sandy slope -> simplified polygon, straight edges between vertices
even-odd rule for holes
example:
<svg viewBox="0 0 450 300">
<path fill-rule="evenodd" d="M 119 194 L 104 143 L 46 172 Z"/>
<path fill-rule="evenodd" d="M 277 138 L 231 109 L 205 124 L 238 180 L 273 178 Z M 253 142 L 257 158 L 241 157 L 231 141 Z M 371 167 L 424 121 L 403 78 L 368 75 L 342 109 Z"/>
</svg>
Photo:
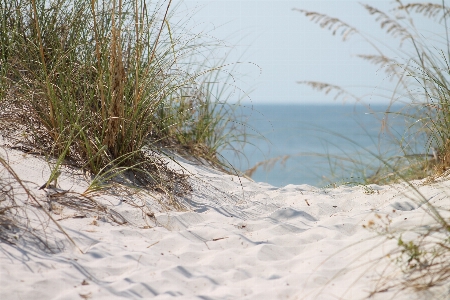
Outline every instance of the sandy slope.
<svg viewBox="0 0 450 300">
<path fill-rule="evenodd" d="M 280 188 L 228 175 L 181 160 L 182 166 L 192 173 L 193 193 L 184 200 L 190 210 L 184 212 L 166 211 L 149 195 L 101 195 L 94 198 L 108 207 L 105 212 L 86 211 L 82 213 L 53 204 L 53 216 L 71 236 L 82 252 L 72 245 L 51 222 L 45 221 L 47 236 L 43 236 L 52 247 L 52 251 L 41 247 L 34 237 L 26 234 L 18 237 L 16 246 L 0 242 L 0 299 L 129 299 L 146 298 L 166 299 L 176 297 L 183 299 L 363 299 L 375 287 L 378 274 L 384 270 L 389 260 L 379 260 L 396 246 L 396 241 L 384 242 L 384 238 L 361 227 L 371 220 L 378 220 L 375 213 L 383 217 L 389 213 L 393 227 L 400 228 L 427 223 L 429 219 L 420 205 L 410 199 L 412 193 L 406 185 L 358 187 L 341 187 L 333 189 L 320 189 L 306 185 L 290 185 Z M 42 203 L 48 207 L 46 191 L 37 189 L 48 177 L 48 165 L 38 157 L 0 148 L 0 155 L 8 154 L 9 163 Z M 450 203 L 445 192 L 450 182 L 446 181 L 433 185 L 416 184 L 422 193 L 435 204 L 449 208 Z M 63 173 L 59 182 L 61 189 L 82 193 L 87 185 L 82 176 Z M 438 295 L 392 293 L 377 294 L 374 299 L 399 299 L 432 298 Z M 33 213 L 39 210 L 30 204 L 27 209 L 31 219 L 37 219 Z M 74 197 L 79 205 L 90 205 L 88 200 Z M 444 287 L 439 293 L 447 291 L 443 298 L 448 297 L 449 287 Z M 120 225 L 125 218 L 129 223 Z"/>
</svg>

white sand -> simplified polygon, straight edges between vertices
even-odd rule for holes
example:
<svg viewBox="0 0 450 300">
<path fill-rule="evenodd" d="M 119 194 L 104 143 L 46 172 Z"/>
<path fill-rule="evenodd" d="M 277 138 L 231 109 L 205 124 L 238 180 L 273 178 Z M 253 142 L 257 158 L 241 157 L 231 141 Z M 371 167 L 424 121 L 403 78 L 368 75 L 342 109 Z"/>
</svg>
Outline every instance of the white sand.
<svg viewBox="0 0 450 300">
<path fill-rule="evenodd" d="M 184 299 L 364 299 L 375 288 L 379 275 L 389 263 L 388 259 L 380 259 L 396 246 L 396 240 L 385 242 L 385 238 L 361 227 L 371 220 L 377 220 L 375 213 L 383 217 L 389 213 L 394 228 L 406 228 L 429 222 L 430 218 L 424 213 L 424 207 L 411 200 L 412 191 L 405 185 L 354 187 L 341 187 L 330 189 L 320 189 L 306 185 L 290 185 L 280 188 L 224 174 L 183 160 L 181 165 L 194 174 L 191 181 L 195 191 L 184 200 L 190 210 L 184 212 L 164 211 L 154 199 L 147 195 L 101 195 L 94 198 L 127 219 L 129 223 L 121 225 L 111 221 L 106 213 L 81 213 L 54 205 L 52 215 L 74 240 L 81 252 L 66 239 L 51 222 L 46 221 L 47 238 L 55 253 L 39 248 L 32 237 L 19 237 L 16 246 L 0 242 L 0 299 L 130 299 L 147 298 L 166 299 L 177 297 Z M 7 153 L 10 164 L 42 203 L 48 207 L 45 190 L 36 189 L 49 177 L 48 165 L 39 157 L 1 148 L 0 155 Z M 449 208 L 450 204 L 444 190 L 450 186 L 449 180 L 431 185 L 415 184 L 434 204 Z M 59 181 L 61 189 L 69 189 L 74 192 L 83 192 L 87 185 L 82 176 L 63 173 Z M 375 295 L 374 299 L 437 299 L 437 294 L 432 295 L 388 292 Z M 27 211 L 32 221 L 38 209 L 29 204 Z M 136 204 L 145 204 L 149 210 L 137 209 Z M 155 212 L 155 218 L 145 216 L 151 210 Z M 449 287 L 445 287 L 447 293 L 441 299 L 448 298 Z M 122 218 L 116 213 L 116 218 L 119 222 Z M 24 195 L 17 195 L 18 199 L 24 199 Z"/>
</svg>

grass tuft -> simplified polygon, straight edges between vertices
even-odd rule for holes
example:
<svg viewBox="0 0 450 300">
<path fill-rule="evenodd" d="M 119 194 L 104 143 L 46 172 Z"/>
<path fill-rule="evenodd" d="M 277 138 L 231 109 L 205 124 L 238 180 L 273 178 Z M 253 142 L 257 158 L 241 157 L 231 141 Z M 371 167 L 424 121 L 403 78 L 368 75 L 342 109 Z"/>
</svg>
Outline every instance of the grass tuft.
<svg viewBox="0 0 450 300">
<path fill-rule="evenodd" d="M 165 192 L 170 196 L 182 190 L 176 186 L 187 186 L 186 177 L 167 167 L 165 162 L 157 157 L 162 155 L 161 148 L 170 149 L 203 158 L 203 162 L 229 169 L 217 154 L 222 148 L 245 140 L 245 127 L 237 121 L 233 105 L 227 103 L 227 78 L 221 75 L 229 73 L 220 65 L 207 65 L 218 61 L 210 57 L 204 58 L 201 51 L 213 53 L 217 43 L 204 43 L 200 36 L 186 32 L 182 24 L 170 24 L 174 13 L 172 1 L 157 2 L 130 0 L 56 0 L 24 0 L 12 1 L 0 0 L 1 27 L 0 68 L 0 133 L 15 147 L 57 158 L 54 173 L 65 162 L 90 172 L 95 178 L 112 179 L 125 172 L 134 177 L 140 186 Z M 100 188 L 98 179 L 91 190 Z"/>
<path fill-rule="evenodd" d="M 378 220 L 369 222 L 365 227 L 397 243 L 397 247 L 388 256 L 395 270 L 399 270 L 401 275 L 391 269 L 381 274 L 373 294 L 394 290 L 400 292 L 407 290 L 426 291 L 448 284 L 450 269 L 449 259 L 450 251 L 450 226 L 446 211 L 432 203 L 418 189 L 412 180 L 426 178 L 425 183 L 429 183 L 448 179 L 450 164 L 450 87 L 449 83 L 450 67 L 449 63 L 450 55 L 448 28 L 449 9 L 442 0 L 442 5 L 430 3 L 416 3 L 404 4 L 397 0 L 391 13 L 386 13 L 368 4 L 361 4 L 369 14 L 374 16 L 381 29 L 399 42 L 397 48 L 377 42 L 341 20 L 318 13 L 300 10 L 304 15 L 335 34 L 342 25 L 347 31 L 340 32 L 345 42 L 352 33 L 356 33 L 362 37 L 372 46 L 377 54 L 363 54 L 358 57 L 372 64 L 383 67 L 389 78 L 396 82 L 396 88 L 388 96 L 391 102 L 387 111 L 384 115 L 383 129 L 389 128 L 388 118 L 391 114 L 400 117 L 407 122 L 407 130 L 400 138 L 391 140 L 397 147 L 397 154 L 388 153 L 383 155 L 364 149 L 380 162 L 372 174 L 362 174 L 363 183 L 391 184 L 397 182 L 405 182 L 414 195 L 410 198 L 424 209 L 425 213 L 433 219 L 427 224 L 414 226 L 405 230 L 392 227 L 390 218 L 378 216 Z M 425 38 L 425 34 L 415 26 L 419 17 L 435 21 L 446 35 L 430 40 Z M 301 81 L 313 88 L 326 93 L 335 92 L 337 97 L 347 96 L 344 88 L 326 83 Z M 388 111 L 396 101 L 407 105 L 399 112 Z M 440 201 L 448 202 L 448 195 L 444 190 L 445 196 Z M 346 140 L 355 144 L 349 137 L 341 136 Z M 388 55 L 380 49 L 392 51 Z M 349 168 L 355 169 L 357 162 L 353 161 L 355 164 Z M 361 97 L 353 97 L 362 102 Z"/>
</svg>

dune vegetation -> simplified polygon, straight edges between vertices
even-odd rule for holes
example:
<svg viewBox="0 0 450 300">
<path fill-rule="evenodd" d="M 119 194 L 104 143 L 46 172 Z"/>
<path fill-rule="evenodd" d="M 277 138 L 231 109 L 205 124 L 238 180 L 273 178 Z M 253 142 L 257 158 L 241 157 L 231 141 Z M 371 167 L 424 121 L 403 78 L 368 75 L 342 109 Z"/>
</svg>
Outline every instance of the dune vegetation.
<svg viewBox="0 0 450 300">
<path fill-rule="evenodd" d="M 333 34 L 342 37 L 343 42 L 357 36 L 363 39 L 372 46 L 373 53 L 358 55 L 358 58 L 375 65 L 385 72 L 387 78 L 395 84 L 395 89 L 383 94 L 390 102 L 383 119 L 381 130 L 389 131 L 389 118 L 394 115 L 403 119 L 407 123 L 406 130 L 400 138 L 395 137 L 389 141 L 396 146 L 397 155 L 384 155 L 368 149 L 360 150 L 367 152 L 379 162 L 377 167 L 370 172 L 358 161 L 352 161 L 342 167 L 359 170 L 364 181 L 355 184 L 391 184 L 401 182 L 410 186 L 414 192 L 413 200 L 434 220 L 429 224 L 421 224 L 405 230 L 391 227 L 389 216 L 384 217 L 365 225 L 368 229 L 385 236 L 387 240 L 397 240 L 398 248 L 387 257 L 400 270 L 402 275 L 383 273 L 374 293 L 384 292 L 390 289 L 405 290 L 424 290 L 447 284 L 450 277 L 450 221 L 443 216 L 447 212 L 432 205 L 427 198 L 422 195 L 412 181 L 418 179 L 425 179 L 426 184 L 444 179 L 449 175 L 450 165 L 450 42 L 448 27 L 450 8 L 444 3 L 407 3 L 397 0 L 388 13 L 368 4 L 361 4 L 367 13 L 378 24 L 385 34 L 396 39 L 397 45 L 387 44 L 370 36 L 336 17 L 301 9 L 294 9 Z M 310 81 L 302 81 L 298 83 L 307 85 L 318 91 L 326 93 L 334 93 L 336 98 L 343 97 L 350 97 L 364 104 L 364 100 L 342 87 L 330 83 Z M 397 103 L 403 104 L 402 111 L 392 112 L 389 107 Z M 420 27 L 424 23 L 430 24 L 437 30 L 430 32 Z M 334 179 L 345 184 L 354 184 L 346 179 Z M 413 233 L 415 238 L 405 239 L 406 233 Z M 448 191 L 443 191 L 446 196 L 443 201 L 448 201 Z M 341 136 L 348 141 L 354 143 L 350 137 Z M 348 157 L 336 158 L 348 161 Z"/>
<path fill-rule="evenodd" d="M 44 188 L 56 180 L 61 166 L 68 165 L 81 169 L 95 179 L 83 197 L 121 176 L 134 186 L 165 194 L 176 208 L 177 199 L 190 191 L 188 176 L 168 167 L 162 157 L 169 157 L 171 151 L 227 171 L 234 170 L 220 156 L 220 151 L 227 147 L 235 147 L 246 143 L 245 122 L 239 120 L 237 105 L 226 102 L 233 93 L 232 77 L 223 62 L 211 53 L 221 45 L 215 41 L 204 41 L 200 35 L 187 32 L 180 23 L 170 23 L 173 15 L 172 1 L 157 3 L 133 0 L 90 1 L 86 0 L 15 0 L 0 0 L 0 134 L 8 147 L 44 156 L 52 163 L 52 174 Z M 415 199 L 434 220 L 434 224 L 409 229 L 418 234 L 415 240 L 406 240 L 401 232 L 389 227 L 389 219 L 380 225 L 370 223 L 365 226 L 398 242 L 398 249 L 388 258 L 402 270 L 402 277 L 381 281 L 375 293 L 393 288 L 422 290 L 449 282 L 450 225 L 439 209 L 431 205 L 412 184 L 411 180 L 427 178 L 429 182 L 436 181 L 447 175 L 450 168 L 450 48 L 448 35 L 427 41 L 414 25 L 417 18 L 429 18 L 445 28 L 446 35 L 449 9 L 445 4 L 421 3 L 404 4 L 397 0 L 393 12 L 385 13 L 370 5 L 363 6 L 387 34 L 399 39 L 399 47 L 394 49 L 395 58 L 382 52 L 377 44 L 357 29 L 339 19 L 319 13 L 296 9 L 302 14 L 345 40 L 359 34 L 374 47 L 375 53 L 359 55 L 362 59 L 382 67 L 397 84 L 389 99 L 410 104 L 399 114 L 412 124 L 401 140 L 396 140 L 402 156 L 384 157 L 372 153 L 380 162 L 380 167 L 362 184 L 406 182 L 417 192 Z M 16 221 L 22 212 L 13 195 L 18 190 L 32 196 L 4 159 L 0 158 L 0 239 L 11 242 L 14 236 L 11 231 L 25 229 L 27 224 Z M 348 93 L 344 89 L 332 84 L 306 81 L 302 83 L 324 92 Z M 422 151 L 418 153 L 412 143 L 422 143 Z"/>
<path fill-rule="evenodd" d="M 432 26 L 436 26 L 438 32 L 446 34 L 447 20 L 447 6 L 430 3 L 414 3 L 404 4 L 398 0 L 390 13 L 386 13 L 368 4 L 362 5 L 367 12 L 388 36 L 395 38 L 398 42 L 397 46 L 385 43 L 336 18 L 316 12 L 295 9 L 323 28 L 330 30 L 333 35 L 341 35 L 344 42 L 357 35 L 372 47 L 374 53 L 358 54 L 357 57 L 380 68 L 386 75 L 386 80 L 394 83 L 395 90 L 383 91 L 383 87 L 375 88 L 375 92 L 381 92 L 373 96 L 386 98 L 390 103 L 382 119 L 381 130 L 388 132 L 390 116 L 394 115 L 403 119 L 407 129 L 400 138 L 396 137 L 390 141 L 397 144 L 398 155 L 387 156 L 376 153 L 389 163 L 390 168 L 384 168 L 385 163 L 364 177 L 365 183 L 391 183 L 402 178 L 419 179 L 432 175 L 442 175 L 448 168 L 449 128 L 448 117 L 449 113 L 448 84 L 448 58 L 449 52 L 447 36 L 439 36 L 415 25 L 433 22 Z M 345 88 L 329 83 L 309 81 L 300 82 L 324 93 L 334 93 L 336 98 L 349 97 L 363 104 L 365 100 Z M 391 105 L 402 104 L 401 112 L 390 111 Z"/>
<path fill-rule="evenodd" d="M 78 197 L 84 197 L 116 184 L 125 184 L 129 187 L 161 194 L 166 200 L 166 207 L 183 209 L 178 199 L 190 193 L 189 174 L 168 167 L 167 161 L 175 161 L 174 154 L 227 171 L 235 171 L 220 155 L 220 151 L 241 146 L 247 139 L 245 122 L 241 120 L 236 102 L 228 102 L 238 89 L 233 82 L 233 64 L 224 65 L 224 43 L 196 32 L 190 32 L 186 16 L 176 16 L 177 8 L 171 1 L 103 0 L 56 0 L 0 0 L 0 137 L 5 147 L 44 157 L 51 167 L 52 175 L 41 188 L 49 187 L 57 181 L 61 168 L 68 167 L 83 171 L 91 185 Z M 24 212 L 22 204 L 15 200 L 15 193 L 25 193 L 34 199 L 32 194 L 9 167 L 7 157 L 1 156 L 0 161 L 0 225 L 8 230 L 28 228 L 26 218 L 15 218 Z M 43 217 L 52 217 L 47 212 Z"/>
<path fill-rule="evenodd" d="M 81 0 L 73 1 L 20 0 L 0 2 L 1 21 L 0 76 L 0 132 L 13 147 L 45 155 L 56 159 L 54 170 L 55 175 L 60 165 L 67 162 L 92 174 L 110 179 L 119 172 L 133 178 L 138 185 L 149 186 L 173 194 L 176 183 L 184 180 L 157 158 L 162 148 L 189 155 L 226 170 L 229 166 L 217 155 L 223 148 L 236 146 L 245 139 L 245 127 L 237 119 L 236 106 L 227 102 L 233 91 L 228 88 L 232 85 L 230 71 L 220 64 L 224 59 L 215 57 L 215 51 L 220 45 L 219 41 L 205 39 L 199 34 L 188 32 L 179 21 L 172 25 L 171 20 L 176 10 L 172 9 L 172 1 L 159 2 L 127 0 L 123 1 L 95 1 Z"/>
</svg>

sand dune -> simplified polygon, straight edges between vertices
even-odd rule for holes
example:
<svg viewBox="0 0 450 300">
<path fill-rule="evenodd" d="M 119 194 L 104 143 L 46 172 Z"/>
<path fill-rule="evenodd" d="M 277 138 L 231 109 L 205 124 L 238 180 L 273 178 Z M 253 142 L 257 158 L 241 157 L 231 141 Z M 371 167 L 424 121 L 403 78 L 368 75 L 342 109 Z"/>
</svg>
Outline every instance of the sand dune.
<svg viewBox="0 0 450 300">
<path fill-rule="evenodd" d="M 386 269 L 398 272 L 384 257 L 397 246 L 395 242 L 362 227 L 370 221 L 380 222 L 389 214 L 394 228 L 407 228 L 430 222 L 431 218 L 424 212 L 425 207 L 414 200 L 414 191 L 405 184 L 386 186 L 363 186 L 322 189 L 306 185 L 290 185 L 280 188 L 225 174 L 181 159 L 180 165 L 191 173 L 192 194 L 183 199 L 186 211 L 167 211 L 150 196 L 143 194 L 99 194 L 93 198 L 104 206 L 104 211 L 89 210 L 91 202 L 72 193 L 85 191 L 87 184 L 82 174 L 62 173 L 59 183 L 61 191 L 71 191 L 60 197 L 70 197 L 85 209 L 83 213 L 55 203 L 49 204 L 45 190 L 36 189 L 49 177 L 49 167 L 42 158 L 12 150 L 0 149 L 1 155 L 8 158 L 9 163 L 34 194 L 47 208 L 52 205 L 52 215 L 73 239 L 79 249 L 69 242 L 53 223 L 44 218 L 47 235 L 38 237 L 46 239 L 51 249 L 44 248 L 33 235 L 18 233 L 15 245 L 0 242 L 0 299 L 170 299 L 176 297 L 183 299 L 365 299 L 378 284 L 379 274 Z M 426 185 L 418 181 L 413 184 L 434 204 L 448 209 L 450 204 L 444 191 L 450 186 L 448 181 Z M 409 293 L 392 291 L 375 295 L 373 299 L 431 299 L 439 294 Z M 28 199 L 27 212 L 33 226 L 39 229 L 38 210 Z M 439 290 L 444 300 L 448 295 L 449 286 Z M 18 200 L 25 201 L 24 194 L 17 194 Z"/>
</svg>

